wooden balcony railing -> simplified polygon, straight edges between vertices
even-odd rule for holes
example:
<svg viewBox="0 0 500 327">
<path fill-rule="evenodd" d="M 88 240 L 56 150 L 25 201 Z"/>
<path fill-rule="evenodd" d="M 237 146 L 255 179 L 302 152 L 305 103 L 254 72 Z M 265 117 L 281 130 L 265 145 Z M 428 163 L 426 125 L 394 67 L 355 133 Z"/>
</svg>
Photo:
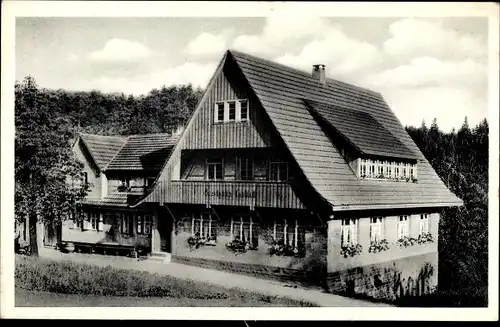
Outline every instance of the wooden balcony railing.
<svg viewBox="0 0 500 327">
<path fill-rule="evenodd" d="M 175 180 L 177 181 L 162 182 L 158 185 L 150 201 L 165 203 L 176 203 L 237 206 L 263 207 L 286 208 L 293 208 L 300 209 L 305 207 L 287 182 L 259 182 L 237 181 L 195 181 Z"/>
</svg>

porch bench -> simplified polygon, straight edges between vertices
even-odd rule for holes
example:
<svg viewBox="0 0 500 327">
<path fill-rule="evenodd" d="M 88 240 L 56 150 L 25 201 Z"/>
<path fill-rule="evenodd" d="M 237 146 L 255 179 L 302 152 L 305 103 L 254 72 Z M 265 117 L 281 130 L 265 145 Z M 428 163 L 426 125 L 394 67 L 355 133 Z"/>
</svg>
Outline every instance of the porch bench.
<svg viewBox="0 0 500 327">
<path fill-rule="evenodd" d="M 121 255 L 125 255 L 134 257 L 137 256 L 137 251 L 141 252 L 146 250 L 139 248 L 133 245 L 122 245 L 114 243 L 96 243 L 74 242 L 63 242 L 69 244 L 73 244 L 75 252 L 79 253 L 83 252 L 90 253 L 100 253 L 104 255 L 109 254 Z"/>
</svg>

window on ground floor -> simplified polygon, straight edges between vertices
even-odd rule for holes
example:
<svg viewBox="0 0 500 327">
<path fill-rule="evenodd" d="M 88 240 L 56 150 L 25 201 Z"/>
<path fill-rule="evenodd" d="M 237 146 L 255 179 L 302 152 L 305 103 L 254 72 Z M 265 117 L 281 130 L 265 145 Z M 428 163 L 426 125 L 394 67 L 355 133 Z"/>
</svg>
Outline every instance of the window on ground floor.
<svg viewBox="0 0 500 327">
<path fill-rule="evenodd" d="M 384 237 L 384 221 L 385 221 L 384 217 L 374 217 L 370 218 L 370 241 L 373 242 L 379 241 L 383 239 Z"/>
<path fill-rule="evenodd" d="M 409 216 L 405 215 L 401 216 L 399 216 L 398 221 L 398 236 L 397 234 L 398 240 L 401 239 L 402 239 L 405 237 L 409 237 Z"/>
<path fill-rule="evenodd" d="M 151 230 L 151 225 L 152 219 L 151 215 L 147 214 L 138 214 L 136 218 L 136 226 L 137 234 L 147 235 L 150 234 Z"/>
<path fill-rule="evenodd" d="M 257 224 L 253 221 L 252 217 L 244 215 L 237 215 L 231 218 L 230 234 L 231 240 L 237 240 L 248 243 L 254 247 L 258 247 L 258 241 L 259 229 Z"/>
<path fill-rule="evenodd" d="M 120 228 L 122 236 L 123 235 L 133 235 L 134 223 L 134 219 L 133 214 L 125 213 L 127 214 L 123 214 L 121 218 L 121 228 Z"/>
<path fill-rule="evenodd" d="M 213 219 L 212 213 L 202 213 L 197 216 L 193 216 L 191 220 L 191 235 L 196 237 L 200 237 L 208 241 L 217 242 L 217 232 L 216 219 Z"/>
<path fill-rule="evenodd" d="M 301 226 L 299 224 L 297 220 L 285 220 L 281 222 L 275 222 L 273 228 L 273 241 L 279 244 L 290 246 L 294 248 L 300 250 L 305 248 L 305 229 Z"/>
<path fill-rule="evenodd" d="M 342 229 L 341 238 L 342 246 L 355 245 L 358 243 L 357 237 L 358 233 L 358 224 L 357 219 L 342 219 Z"/>
<path fill-rule="evenodd" d="M 420 221 L 419 234 L 422 235 L 429 233 L 429 219 L 428 214 L 421 214 L 420 217 Z"/>
</svg>

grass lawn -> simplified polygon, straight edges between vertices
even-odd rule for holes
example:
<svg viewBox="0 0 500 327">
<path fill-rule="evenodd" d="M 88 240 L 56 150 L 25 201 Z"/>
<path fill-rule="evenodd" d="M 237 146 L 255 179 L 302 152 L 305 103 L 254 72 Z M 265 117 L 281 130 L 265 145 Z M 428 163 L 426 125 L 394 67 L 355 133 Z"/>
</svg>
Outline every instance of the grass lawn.
<svg viewBox="0 0 500 327">
<path fill-rule="evenodd" d="M 310 303 L 281 297 L 276 297 L 238 289 L 226 289 L 222 287 L 206 283 L 187 280 L 145 272 L 97 266 L 80 263 L 57 261 L 44 258 L 34 258 L 17 255 L 15 268 L 16 306 L 134 306 L 138 307 L 145 306 L 151 307 L 170 306 L 239 306 L 260 307 L 269 306 L 292 307 L 316 306 Z"/>
</svg>

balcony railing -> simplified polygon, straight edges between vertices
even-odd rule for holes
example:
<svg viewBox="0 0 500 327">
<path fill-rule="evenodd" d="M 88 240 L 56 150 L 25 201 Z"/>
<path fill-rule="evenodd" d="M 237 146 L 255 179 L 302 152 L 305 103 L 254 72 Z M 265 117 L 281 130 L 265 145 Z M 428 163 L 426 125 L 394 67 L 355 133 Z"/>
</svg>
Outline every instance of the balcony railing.
<svg viewBox="0 0 500 327">
<path fill-rule="evenodd" d="M 289 208 L 304 208 L 302 203 L 295 193 L 290 184 L 283 182 L 258 182 L 236 181 L 197 181 L 175 180 L 177 181 L 164 182 L 160 183 L 152 198 L 153 201 L 168 203 L 202 204 L 211 205 L 241 206 L 260 207 Z"/>
</svg>

